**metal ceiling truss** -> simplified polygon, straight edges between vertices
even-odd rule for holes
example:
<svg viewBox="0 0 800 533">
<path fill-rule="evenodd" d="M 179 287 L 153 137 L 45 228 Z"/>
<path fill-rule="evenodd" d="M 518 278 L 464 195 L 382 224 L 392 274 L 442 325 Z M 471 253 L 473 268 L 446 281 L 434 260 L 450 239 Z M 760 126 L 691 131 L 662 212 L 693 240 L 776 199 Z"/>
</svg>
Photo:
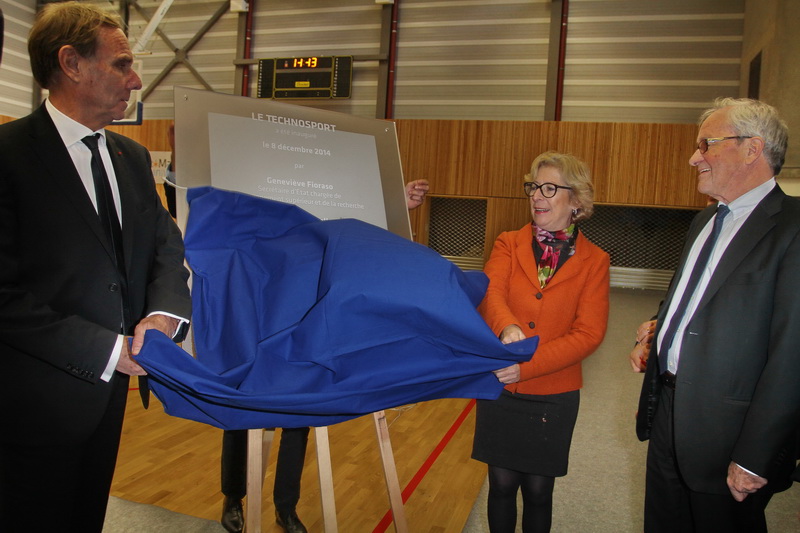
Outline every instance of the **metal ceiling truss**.
<svg viewBox="0 0 800 533">
<path fill-rule="evenodd" d="M 191 50 L 230 9 L 230 0 L 224 0 L 216 11 L 211 17 L 181 49 L 174 44 L 168 36 L 158 26 L 154 31 L 173 52 L 174 56 L 142 93 L 141 98 L 143 102 L 160 84 L 164 79 L 177 65 L 184 65 L 200 83 L 208 90 L 214 90 L 191 63 L 188 56 Z M 128 20 L 130 6 L 134 8 L 139 15 L 148 23 L 155 18 L 164 16 L 165 12 L 158 8 L 154 10 L 144 10 L 136 0 L 123 0 L 120 6 L 124 20 Z"/>
</svg>

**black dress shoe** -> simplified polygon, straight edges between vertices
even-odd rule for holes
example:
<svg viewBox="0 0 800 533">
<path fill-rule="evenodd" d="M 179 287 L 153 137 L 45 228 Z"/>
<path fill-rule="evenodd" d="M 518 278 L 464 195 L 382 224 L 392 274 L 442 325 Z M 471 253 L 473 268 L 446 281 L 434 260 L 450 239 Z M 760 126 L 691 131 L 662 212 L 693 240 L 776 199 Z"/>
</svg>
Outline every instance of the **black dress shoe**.
<svg viewBox="0 0 800 533">
<path fill-rule="evenodd" d="M 307 530 L 300 520 L 295 510 L 293 510 L 286 512 L 276 510 L 276 523 L 287 533 L 307 533 Z"/>
<path fill-rule="evenodd" d="M 233 498 L 225 497 L 223 505 L 223 510 L 221 519 L 221 523 L 227 532 L 232 533 L 243 533 L 244 521 L 242 500 Z"/>
</svg>

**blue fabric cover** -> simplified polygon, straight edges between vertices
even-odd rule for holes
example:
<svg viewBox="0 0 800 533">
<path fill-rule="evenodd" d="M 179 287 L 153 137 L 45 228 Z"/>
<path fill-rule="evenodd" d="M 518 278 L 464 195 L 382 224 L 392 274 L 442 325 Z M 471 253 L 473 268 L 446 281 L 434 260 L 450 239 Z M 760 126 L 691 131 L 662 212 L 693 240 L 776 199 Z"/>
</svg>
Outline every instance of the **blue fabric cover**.
<svg viewBox="0 0 800 533">
<path fill-rule="evenodd" d="M 193 320 L 196 360 L 156 330 L 149 332 L 137 361 L 149 372 L 152 389 L 169 414 L 226 429 L 328 425 L 390 407 L 438 398 L 453 397 L 495 399 L 503 388 L 491 371 L 530 358 L 538 343 L 538 337 L 503 346 L 476 311 L 488 283 L 483 272 L 464 272 L 430 249 L 355 219 L 322 221 L 293 205 L 207 187 L 189 190 L 190 215 L 185 238 L 187 259 L 193 271 Z"/>
</svg>

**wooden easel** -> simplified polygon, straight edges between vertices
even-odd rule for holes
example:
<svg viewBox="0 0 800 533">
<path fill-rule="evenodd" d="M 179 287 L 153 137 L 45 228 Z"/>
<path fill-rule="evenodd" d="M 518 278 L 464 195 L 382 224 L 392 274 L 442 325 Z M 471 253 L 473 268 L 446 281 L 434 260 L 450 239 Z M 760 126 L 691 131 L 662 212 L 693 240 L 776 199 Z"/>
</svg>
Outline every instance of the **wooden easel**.
<svg viewBox="0 0 800 533">
<path fill-rule="evenodd" d="M 261 533 L 262 491 L 267 462 L 274 435 L 274 430 L 264 430 L 256 429 L 248 431 L 247 505 L 246 509 L 245 532 L 250 533 Z M 396 533 L 408 533 L 400 488 L 384 410 L 373 413 L 377 437 L 383 464 L 383 470 L 395 526 Z M 327 426 L 314 428 L 318 464 L 324 527 L 325 533 L 337 533 L 338 529 L 337 525 L 329 442 Z"/>
</svg>

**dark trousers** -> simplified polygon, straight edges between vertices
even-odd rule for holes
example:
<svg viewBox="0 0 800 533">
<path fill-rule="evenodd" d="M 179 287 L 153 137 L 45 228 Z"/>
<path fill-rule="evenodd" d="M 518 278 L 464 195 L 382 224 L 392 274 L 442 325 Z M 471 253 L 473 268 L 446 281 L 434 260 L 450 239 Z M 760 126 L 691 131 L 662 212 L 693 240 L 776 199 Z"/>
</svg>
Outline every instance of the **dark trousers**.
<svg viewBox="0 0 800 533">
<path fill-rule="evenodd" d="M 667 387 L 663 387 L 651 433 L 646 464 L 645 533 L 767 533 L 765 509 L 774 492 L 768 485 L 748 497 L 742 502 L 737 502 L 730 493 L 725 495 L 700 493 L 690 490 L 684 482 L 677 464 L 674 447 L 674 430 L 673 402 L 675 391 Z"/>
<path fill-rule="evenodd" d="M 0 442 L 0 530 L 12 532 L 31 532 L 98 533 L 102 531 L 120 440 L 128 389 L 128 380 L 115 375 L 111 399 L 103 418 L 94 432 L 84 442 L 74 445 L 64 445 L 56 441 L 46 442 L 39 446 L 27 446 Z"/>
<path fill-rule="evenodd" d="M 308 439 L 309 427 L 300 428 L 284 428 L 281 432 L 273 493 L 273 502 L 277 510 L 287 512 L 295 509 L 300 497 L 301 479 Z M 243 499 L 246 494 L 247 446 L 247 430 L 230 430 L 224 431 L 221 464 L 221 490 L 227 498 Z"/>
<path fill-rule="evenodd" d="M 173 218 L 177 217 L 176 212 L 176 191 L 175 187 L 165 184 L 163 185 L 167 207 L 168 211 Z"/>
</svg>

